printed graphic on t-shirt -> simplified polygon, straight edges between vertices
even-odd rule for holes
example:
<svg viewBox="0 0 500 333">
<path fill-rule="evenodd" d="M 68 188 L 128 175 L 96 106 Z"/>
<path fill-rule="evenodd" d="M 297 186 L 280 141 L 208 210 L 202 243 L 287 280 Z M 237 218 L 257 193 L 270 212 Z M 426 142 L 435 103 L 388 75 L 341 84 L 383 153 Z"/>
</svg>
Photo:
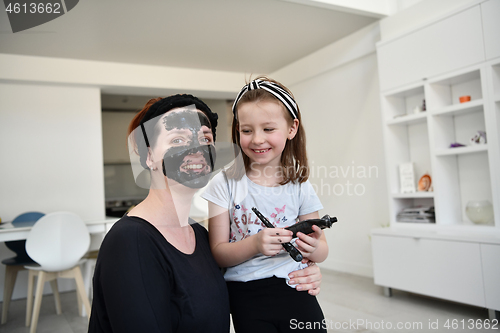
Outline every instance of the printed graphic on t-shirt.
<svg viewBox="0 0 500 333">
<path fill-rule="evenodd" d="M 242 204 L 235 204 L 232 214 L 232 224 L 230 236 L 230 242 L 242 240 L 261 231 L 265 227 L 260 220 L 254 213 L 252 210 Z M 283 224 L 287 222 L 288 220 L 285 214 L 286 205 L 274 208 L 275 211 L 270 216 L 266 216 L 273 225 L 278 228 L 288 226 Z"/>
</svg>

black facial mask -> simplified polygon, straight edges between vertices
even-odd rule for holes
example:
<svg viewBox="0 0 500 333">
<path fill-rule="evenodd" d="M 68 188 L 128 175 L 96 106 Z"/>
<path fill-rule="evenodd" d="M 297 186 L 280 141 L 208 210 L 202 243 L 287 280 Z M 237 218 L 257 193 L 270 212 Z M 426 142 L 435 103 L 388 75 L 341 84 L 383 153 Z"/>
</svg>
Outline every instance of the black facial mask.
<svg viewBox="0 0 500 333">
<path fill-rule="evenodd" d="M 211 128 L 209 120 L 205 115 L 198 112 L 186 111 L 166 114 L 163 120 L 163 124 L 167 130 L 181 129 L 183 130 L 188 129 L 191 133 L 191 139 L 188 145 L 179 146 L 170 148 L 165 152 L 162 163 L 163 173 L 167 178 L 172 179 L 190 188 L 202 188 L 208 183 L 211 174 L 214 168 L 216 154 L 215 147 L 211 144 L 198 143 L 198 135 L 202 125 Z M 184 167 L 190 164 L 202 164 L 203 168 L 202 171 Z"/>
<path fill-rule="evenodd" d="M 187 129 L 192 132 L 193 137 L 197 138 L 199 132 L 202 126 L 206 126 L 211 129 L 211 125 L 206 115 L 202 114 L 204 113 L 189 111 L 179 111 L 181 112 L 167 113 L 163 120 L 162 119 L 165 129 L 169 131 L 175 129 Z"/>
</svg>

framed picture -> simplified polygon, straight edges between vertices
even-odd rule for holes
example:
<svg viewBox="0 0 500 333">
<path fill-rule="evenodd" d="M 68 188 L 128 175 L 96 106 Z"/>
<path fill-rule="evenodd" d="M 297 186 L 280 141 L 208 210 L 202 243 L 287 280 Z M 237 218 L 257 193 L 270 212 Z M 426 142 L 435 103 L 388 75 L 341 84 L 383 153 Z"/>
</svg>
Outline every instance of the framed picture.
<svg viewBox="0 0 500 333">
<path fill-rule="evenodd" d="M 415 180 L 413 162 L 408 162 L 410 163 L 404 163 L 399 165 L 400 179 L 400 192 L 403 193 L 416 193 Z"/>
</svg>

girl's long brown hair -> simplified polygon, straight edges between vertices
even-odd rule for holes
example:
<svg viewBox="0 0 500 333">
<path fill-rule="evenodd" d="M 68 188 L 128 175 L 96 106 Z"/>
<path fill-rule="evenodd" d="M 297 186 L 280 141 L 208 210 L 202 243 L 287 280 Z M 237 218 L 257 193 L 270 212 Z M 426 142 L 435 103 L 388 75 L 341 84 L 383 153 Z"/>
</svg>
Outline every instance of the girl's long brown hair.
<svg viewBox="0 0 500 333">
<path fill-rule="evenodd" d="M 299 124 L 297 132 L 295 136 L 292 140 L 287 140 L 285 147 L 281 155 L 281 163 L 283 178 L 279 185 L 283 185 L 289 182 L 294 182 L 303 183 L 309 178 L 309 169 L 306 151 L 306 142 L 305 131 L 302 125 L 300 110 L 297 104 L 297 117 Z M 237 108 L 245 103 L 264 101 L 269 101 L 278 103 L 282 106 L 284 114 L 290 127 L 293 122 L 292 117 L 280 100 L 270 93 L 262 89 L 257 89 L 246 92 L 239 101 L 236 106 L 236 113 L 233 117 L 232 128 L 232 141 L 239 147 L 242 154 L 244 165 L 240 165 L 242 160 L 238 158 L 233 166 L 226 171 L 229 178 L 240 179 L 247 172 L 251 169 L 251 160 L 241 151 L 239 129 L 237 117 Z M 274 83 L 279 85 L 293 97 L 291 91 L 282 84 L 265 76 L 259 76 L 257 79 Z"/>
</svg>

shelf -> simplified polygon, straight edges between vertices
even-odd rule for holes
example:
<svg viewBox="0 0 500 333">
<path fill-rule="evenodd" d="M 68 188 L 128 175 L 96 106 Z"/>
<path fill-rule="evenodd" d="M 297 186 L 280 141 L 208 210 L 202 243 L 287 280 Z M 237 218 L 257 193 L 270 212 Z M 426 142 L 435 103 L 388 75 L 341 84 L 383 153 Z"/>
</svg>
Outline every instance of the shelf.
<svg viewBox="0 0 500 333">
<path fill-rule="evenodd" d="M 413 193 L 396 193 L 391 195 L 393 199 L 409 199 L 428 198 L 434 198 L 434 192 L 417 192 Z"/>
<path fill-rule="evenodd" d="M 440 85 L 453 86 L 468 82 L 479 79 L 481 78 L 480 69 L 476 66 L 475 65 L 475 69 L 470 70 L 470 69 L 466 71 L 461 74 L 451 76 L 445 75 L 448 77 L 444 78 L 440 78 L 436 79 L 430 81 L 431 84 L 436 84 Z"/>
<path fill-rule="evenodd" d="M 476 153 L 482 152 L 486 152 L 488 148 L 487 144 L 483 144 L 479 145 L 469 146 L 453 148 L 442 149 L 436 150 L 436 156 L 447 156 L 458 155 Z"/>
<path fill-rule="evenodd" d="M 421 112 L 421 113 L 403 116 L 388 120 L 386 125 L 406 125 L 413 124 L 422 123 L 426 122 L 427 113 L 425 112 Z"/>
<path fill-rule="evenodd" d="M 436 222 L 427 222 L 419 221 L 409 222 L 397 221 L 396 219 L 395 224 L 395 226 L 406 225 L 416 225 L 420 226 L 425 225 L 436 225 Z"/>
<path fill-rule="evenodd" d="M 445 107 L 437 109 L 431 110 L 429 111 L 432 115 L 437 116 L 451 116 L 481 111 L 483 110 L 483 99 L 479 99 L 465 103 L 455 104 Z"/>
<path fill-rule="evenodd" d="M 384 96 L 389 98 L 394 97 L 399 98 L 403 98 L 416 95 L 423 94 L 424 92 L 424 88 L 423 84 L 419 83 L 417 84 L 416 84 L 399 88 L 388 91 L 385 92 Z"/>
<path fill-rule="evenodd" d="M 490 226 L 482 226 L 478 225 L 468 226 L 462 225 L 442 226 L 431 223 L 421 224 L 416 227 L 412 224 L 408 224 L 403 222 L 398 222 L 396 225 L 388 228 L 379 228 L 371 230 L 372 235 L 394 236 L 411 238 L 416 239 L 424 238 L 433 239 L 438 239 L 455 241 L 478 242 L 500 245 L 500 230 Z M 420 228 L 423 226 L 429 226 L 433 226 L 429 228 Z"/>
<path fill-rule="evenodd" d="M 429 82 L 428 89 L 426 92 L 427 107 L 433 115 L 452 115 L 477 111 L 483 104 L 483 91 L 481 81 L 481 72 L 479 68 L 475 67 L 475 69 L 464 73 L 435 80 Z M 458 103 L 461 96 L 471 96 L 471 101 L 464 103 Z"/>
</svg>

